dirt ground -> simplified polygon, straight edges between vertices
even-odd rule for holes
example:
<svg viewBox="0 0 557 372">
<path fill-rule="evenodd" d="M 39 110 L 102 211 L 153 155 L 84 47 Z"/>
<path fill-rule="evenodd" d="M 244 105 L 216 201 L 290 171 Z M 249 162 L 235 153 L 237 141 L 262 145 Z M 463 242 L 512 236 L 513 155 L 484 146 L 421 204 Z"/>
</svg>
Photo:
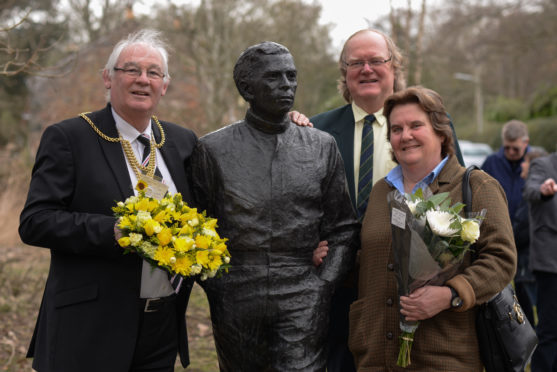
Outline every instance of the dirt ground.
<svg viewBox="0 0 557 372">
<path fill-rule="evenodd" d="M 49 266 L 49 250 L 31 247 L 20 244 L 14 244 L 7 246 L 0 246 L 0 371 L 21 372 L 31 371 L 31 360 L 24 358 L 31 338 L 40 304 Z M 187 369 L 183 369 L 177 361 L 175 372 L 214 372 L 219 370 L 214 345 L 207 301 L 204 292 L 199 286 L 195 285 L 191 297 L 186 315 L 187 319 L 191 364 Z"/>
</svg>

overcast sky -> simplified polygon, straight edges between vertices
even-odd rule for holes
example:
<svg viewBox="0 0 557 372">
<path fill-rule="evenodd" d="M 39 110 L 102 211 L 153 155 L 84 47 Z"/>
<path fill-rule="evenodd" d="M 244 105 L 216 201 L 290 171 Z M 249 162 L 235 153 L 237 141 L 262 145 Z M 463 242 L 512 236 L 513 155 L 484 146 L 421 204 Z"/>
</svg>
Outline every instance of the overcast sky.
<svg viewBox="0 0 557 372">
<path fill-rule="evenodd" d="M 316 1 L 322 5 L 322 13 L 320 23 L 332 25 L 331 31 L 331 35 L 335 49 L 340 50 L 345 40 L 354 32 L 367 27 L 366 18 L 374 21 L 389 14 L 389 0 L 303 0 L 308 3 Z M 134 4 L 134 11 L 149 13 L 149 7 L 147 4 L 154 0 L 140 0 Z M 194 4 L 199 3 L 199 0 L 166 0 L 175 4 Z M 394 7 L 407 7 L 407 0 L 392 0 Z M 412 4 L 415 8 L 420 7 L 421 1 L 417 0 L 413 0 Z M 428 5 L 433 2 L 438 0 L 429 0 Z"/>
</svg>

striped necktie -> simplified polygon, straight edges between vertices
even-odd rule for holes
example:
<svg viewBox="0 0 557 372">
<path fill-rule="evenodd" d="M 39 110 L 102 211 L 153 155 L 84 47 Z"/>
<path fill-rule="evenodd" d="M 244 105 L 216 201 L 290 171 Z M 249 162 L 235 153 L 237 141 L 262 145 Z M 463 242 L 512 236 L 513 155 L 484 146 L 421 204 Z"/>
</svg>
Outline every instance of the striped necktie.
<svg viewBox="0 0 557 372">
<path fill-rule="evenodd" d="M 358 183 L 357 210 L 358 217 L 360 221 L 362 221 L 367 207 L 369 195 L 372 188 L 373 174 L 373 151 L 374 147 L 373 142 L 374 141 L 372 124 L 375 120 L 374 115 L 367 115 L 364 119 L 364 123 L 362 135 L 359 175 Z"/>
<path fill-rule="evenodd" d="M 143 155 L 142 162 L 142 166 L 146 167 L 149 163 L 150 157 L 150 137 L 146 134 L 140 134 L 137 138 L 138 141 L 144 145 Z M 162 175 L 158 167 L 157 168 L 156 166 L 154 175 L 158 177 L 162 180 Z"/>
</svg>

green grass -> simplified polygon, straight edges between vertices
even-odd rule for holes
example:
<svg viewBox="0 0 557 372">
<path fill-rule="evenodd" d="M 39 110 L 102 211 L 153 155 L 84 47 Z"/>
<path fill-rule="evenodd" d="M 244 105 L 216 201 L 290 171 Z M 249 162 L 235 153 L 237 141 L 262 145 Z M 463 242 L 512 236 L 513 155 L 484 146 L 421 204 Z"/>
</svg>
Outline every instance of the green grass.
<svg viewBox="0 0 557 372">
<path fill-rule="evenodd" d="M 31 361 L 25 357 L 35 324 L 49 267 L 49 250 L 31 247 L 20 244 L 13 246 L 0 246 L 0 371 L 11 372 L 32 372 Z M 203 290 L 196 284 L 192 292 L 186 316 L 187 320 L 190 355 L 191 364 L 187 369 L 183 369 L 177 359 L 175 371 L 180 372 L 215 372 L 219 370 L 213 339 L 207 300 Z"/>
</svg>

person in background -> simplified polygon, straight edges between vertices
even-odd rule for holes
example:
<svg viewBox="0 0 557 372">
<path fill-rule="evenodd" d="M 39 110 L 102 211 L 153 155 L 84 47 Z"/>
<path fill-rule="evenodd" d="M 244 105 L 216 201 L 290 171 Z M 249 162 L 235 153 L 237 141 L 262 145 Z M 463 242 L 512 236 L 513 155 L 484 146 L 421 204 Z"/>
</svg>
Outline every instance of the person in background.
<svg viewBox="0 0 557 372">
<path fill-rule="evenodd" d="M 369 193 L 375 183 L 382 178 L 396 165 L 391 159 L 391 147 L 387 139 L 387 127 L 383 109 L 385 99 L 393 93 L 405 88 L 406 84 L 404 76 L 403 56 L 391 38 L 381 31 L 372 29 L 363 29 L 352 34 L 345 43 L 341 52 L 338 63 L 340 74 L 338 90 L 348 104 L 309 118 L 315 127 L 332 135 L 335 139 L 344 162 L 351 202 L 346 208 L 354 208 L 361 222 L 368 203 Z M 350 305 L 357 297 L 356 268 L 347 282 L 336 291 L 332 301 L 330 326 L 328 339 L 329 347 L 329 354 L 327 367 L 329 372 L 346 372 L 355 371 L 353 358 L 347 346 L 348 334 L 348 314 Z M 314 264 L 319 265 L 327 253 L 327 241 L 319 243 L 314 255 Z M 456 146 L 456 155 L 460 163 L 464 164 L 453 129 L 454 142 Z M 292 116 L 294 121 L 301 125 L 307 124 L 303 116 L 299 119 L 295 111 Z"/>
<path fill-rule="evenodd" d="M 557 153 L 553 153 L 548 156 L 538 158 L 531 162 L 523 193 L 524 198 L 529 203 L 530 231 L 530 247 L 529 266 L 535 275 L 537 288 L 537 307 L 538 323 L 536 329 L 539 342 L 532 358 L 531 372 L 540 372 L 557 371 L 557 319 L 555 315 L 557 311 L 557 298 L 555 294 L 557 290 L 557 199 L 555 195 L 557 191 Z"/>
<path fill-rule="evenodd" d="M 476 171 L 471 173 L 472 211 L 488 210 L 480 228 L 480 235 L 475 245 L 479 253 L 473 262 L 469 253 L 465 255 L 457 273 L 442 286 L 427 286 L 416 289 L 408 296 L 401 296 L 399 305 L 392 243 L 391 222 L 387 194 L 396 189 L 402 193 L 413 193 L 419 188 L 429 187 L 433 194 L 448 192 L 452 203 L 462 201 L 462 179 L 466 169 L 456 160 L 450 121 L 440 96 L 434 91 L 420 87 L 412 87 L 398 92 L 387 98 L 383 111 L 387 121 L 387 135 L 392 148 L 392 158 L 398 165 L 373 187 L 361 230 L 361 242 L 358 298 L 350 307 L 350 328 L 349 345 L 359 371 L 397 371 L 403 369 L 396 366 L 399 349 L 399 314 L 403 315 L 408 321 L 419 321 L 420 325 L 415 334 L 412 350 L 410 371 L 482 371 L 475 326 L 476 311 L 475 306 L 484 303 L 505 287 L 512 279 L 516 265 L 516 254 L 504 192 L 498 182 L 484 172 Z"/>
<path fill-rule="evenodd" d="M 292 56 L 286 47 L 271 41 L 248 47 L 239 57 L 234 68 L 234 80 L 240 94 L 250 104 L 245 119 L 200 138 L 191 160 L 191 182 L 196 202 L 219 221 L 218 232 L 229 239 L 228 248 L 232 257 L 229 274 L 200 283 L 208 295 L 215 341 L 221 371 L 241 372 L 264 371 L 324 371 L 326 364 L 326 338 L 331 296 L 335 288 L 352 265 L 358 242 L 359 225 L 351 208 L 344 208 L 350 201 L 341 157 L 332 136 L 316 129 L 298 127 L 289 120 L 288 113 L 294 103 L 297 86 L 297 73 Z M 313 250 L 321 240 L 328 240 L 330 247 L 329 255 L 317 270 L 312 263 Z"/>
<path fill-rule="evenodd" d="M 516 296 L 523 309 L 526 316 L 531 324 L 535 326 L 534 311 L 534 307 L 536 304 L 536 290 L 535 277 L 529 267 L 530 242 L 529 231 L 529 221 L 528 202 L 522 198 L 512 221 L 513 230 L 518 257 L 517 270 L 514 280 Z M 521 165 L 521 179 L 527 180 L 530 162 L 539 157 L 548 155 L 543 149 L 530 148 L 531 150 L 524 155 L 524 159 Z"/>
<path fill-rule="evenodd" d="M 34 358 L 32 367 L 41 372 L 121 372 L 132 371 L 173 372 L 178 351 L 183 367 L 189 364 L 185 313 L 193 280 L 184 280 L 180 288 L 174 289 L 166 272 L 152 267 L 135 254 L 125 254 L 114 238 L 116 220 L 111 209 L 117 202 L 132 196 L 142 169 L 147 168 L 155 172 L 143 176 L 150 182 L 156 182 L 157 170 L 171 193 L 181 192 L 185 201 L 191 202 L 184 164 L 188 161 L 197 141 L 193 132 L 174 124 L 158 120 L 153 114 L 169 86 L 168 53 L 158 31 L 142 30 L 117 43 L 109 57 L 102 75 L 105 87 L 110 93 L 110 101 L 105 108 L 51 125 L 44 131 L 37 154 L 26 203 L 21 213 L 19 232 L 24 243 L 50 249 L 51 259 L 50 268 L 36 326 L 27 355 Z M 146 167 L 141 166 L 144 153 L 149 154 Z"/>
<path fill-rule="evenodd" d="M 509 214 L 513 223 L 517 209 L 522 199 L 522 192 L 525 182 L 521 175 L 521 165 L 524 159 L 524 155 L 529 151 L 529 140 L 528 129 L 525 123 L 517 120 L 512 120 L 504 124 L 501 134 L 502 138 L 502 145 L 499 151 L 488 156 L 480 168 L 496 179 L 502 186 L 507 198 Z"/>
</svg>

